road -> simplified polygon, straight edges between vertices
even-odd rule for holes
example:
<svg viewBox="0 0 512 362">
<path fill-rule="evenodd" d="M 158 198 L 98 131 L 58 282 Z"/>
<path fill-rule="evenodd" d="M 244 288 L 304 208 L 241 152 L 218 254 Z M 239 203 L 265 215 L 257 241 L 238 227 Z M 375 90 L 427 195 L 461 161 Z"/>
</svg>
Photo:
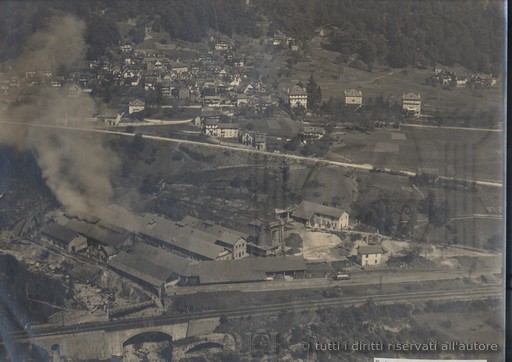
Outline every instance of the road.
<svg viewBox="0 0 512 362">
<path fill-rule="evenodd" d="M 206 143 L 197 141 L 192 141 L 166 137 L 147 135 L 141 135 L 146 139 L 174 143 L 195 145 L 205 147 L 236 151 L 264 155 L 285 159 L 323 165 L 328 165 L 369 171 L 373 169 L 373 165 L 365 163 L 354 163 L 342 162 L 324 159 L 280 153 L 273 153 L 239 147 L 235 145 L 232 146 Z M 134 134 L 125 132 L 99 129 L 92 128 L 74 127 L 60 125 L 40 124 L 34 124 L 22 123 L 26 127 L 34 127 L 56 129 L 61 129 L 75 131 L 90 132 L 121 136 L 134 137 Z M 495 187 L 501 187 L 503 183 L 472 179 L 463 179 L 448 177 L 442 177 L 446 180 L 464 181 L 473 182 L 477 185 Z M 402 175 L 411 176 L 415 176 L 417 173 L 407 170 L 392 170 L 400 172 Z M 20 122 L 4 121 L 0 121 L 0 123 L 15 125 L 20 127 Z"/>
<path fill-rule="evenodd" d="M 61 335 L 73 333 L 108 331 L 141 328 L 187 322 L 193 320 L 220 317 L 224 316 L 230 318 L 252 315 L 263 315 L 274 314 L 284 310 L 289 312 L 307 310 L 315 310 L 330 307 L 348 306 L 364 304 L 370 298 L 366 296 L 351 297 L 347 296 L 339 296 L 339 297 L 277 303 L 269 305 L 247 306 L 241 306 L 236 309 L 204 311 L 178 315 L 149 317 L 132 319 L 88 323 L 72 326 L 36 326 L 31 329 L 31 338 Z M 502 290 L 499 284 L 483 286 L 469 286 L 463 289 L 419 291 L 375 294 L 371 296 L 371 300 L 378 304 L 423 302 L 427 300 L 443 301 L 448 300 L 468 300 L 494 298 L 502 298 Z M 24 332 L 11 333 L 11 337 L 22 342 L 28 338 Z"/>
<path fill-rule="evenodd" d="M 462 127 L 442 126 L 424 125 L 416 124 L 402 124 L 399 126 L 404 127 L 414 127 L 419 128 L 444 129 L 461 130 L 468 131 L 472 131 L 491 132 L 503 132 L 503 130 L 501 129 L 476 128 L 466 127 Z"/>
</svg>

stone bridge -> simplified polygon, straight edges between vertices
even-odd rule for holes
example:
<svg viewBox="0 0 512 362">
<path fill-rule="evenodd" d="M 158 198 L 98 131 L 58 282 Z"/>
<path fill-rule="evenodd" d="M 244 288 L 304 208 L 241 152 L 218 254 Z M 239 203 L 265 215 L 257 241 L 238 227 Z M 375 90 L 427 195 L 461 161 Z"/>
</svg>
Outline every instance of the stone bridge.
<svg viewBox="0 0 512 362">
<path fill-rule="evenodd" d="M 194 320 L 189 322 L 170 324 L 118 329 L 112 331 L 108 326 L 104 329 L 91 331 L 79 331 L 47 336 L 38 336 L 30 340 L 31 345 L 39 347 L 47 351 L 51 361 L 60 361 L 59 355 L 64 360 L 70 359 L 75 360 L 94 359 L 118 361 L 122 361 L 124 348 L 128 345 L 145 341 L 164 341 L 175 342 L 186 338 L 207 335 L 214 332 L 219 323 L 219 317 L 200 320 Z"/>
<path fill-rule="evenodd" d="M 172 352 L 173 356 L 173 360 L 178 361 L 185 357 L 189 354 L 203 349 L 220 348 L 224 350 L 229 350 L 234 351 L 236 350 L 234 338 L 230 334 L 214 333 L 212 334 L 198 336 L 188 343 L 186 345 L 174 346 Z"/>
</svg>

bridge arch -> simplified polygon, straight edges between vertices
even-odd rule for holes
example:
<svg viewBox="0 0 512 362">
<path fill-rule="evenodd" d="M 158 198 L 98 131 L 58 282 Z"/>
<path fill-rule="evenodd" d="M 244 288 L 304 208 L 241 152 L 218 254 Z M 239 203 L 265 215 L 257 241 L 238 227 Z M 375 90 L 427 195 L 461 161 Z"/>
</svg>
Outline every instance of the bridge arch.
<svg viewBox="0 0 512 362">
<path fill-rule="evenodd" d="M 192 347 L 185 351 L 185 354 L 187 354 L 200 351 L 207 349 L 218 348 L 223 349 L 225 348 L 224 344 L 216 342 L 210 341 L 204 341 L 204 342 L 193 345 Z"/>
<path fill-rule="evenodd" d="M 133 344 L 149 342 L 169 342 L 172 344 L 173 339 L 171 335 L 167 333 L 159 331 L 145 331 L 143 332 L 139 332 L 132 335 L 125 339 L 122 344 L 123 348 L 129 345 Z"/>
<path fill-rule="evenodd" d="M 166 342 L 160 346 L 159 350 L 160 357 L 162 361 L 172 361 L 173 357 L 173 338 L 170 334 L 160 331 L 146 331 L 133 334 L 124 340 L 122 344 L 123 355 L 123 359 L 126 352 L 129 355 L 134 352 L 132 348 L 136 350 L 140 348 L 144 343 L 157 343 Z"/>
</svg>

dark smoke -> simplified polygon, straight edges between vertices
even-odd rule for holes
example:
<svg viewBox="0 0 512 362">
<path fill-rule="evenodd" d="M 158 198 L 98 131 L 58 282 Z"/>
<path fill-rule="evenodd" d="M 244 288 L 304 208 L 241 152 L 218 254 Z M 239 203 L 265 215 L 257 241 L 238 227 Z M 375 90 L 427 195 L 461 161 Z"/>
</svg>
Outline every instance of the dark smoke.
<svg viewBox="0 0 512 362">
<path fill-rule="evenodd" d="M 89 132 L 83 132 L 52 128 L 37 127 L 45 124 L 56 125 L 59 121 L 65 123 L 72 117 L 79 127 L 92 129 L 93 125 L 87 120 L 97 113 L 97 103 L 87 94 L 81 95 L 79 101 L 70 99 L 64 90 L 37 89 L 30 88 L 27 82 L 22 91 L 32 95 L 24 99 L 22 103 L 0 112 L 0 120 L 10 124 L 2 124 L 0 131 L 0 143 L 34 152 L 45 180 L 57 199 L 68 211 L 76 213 L 94 213 L 97 209 L 110 203 L 113 193 L 111 178 L 118 168 L 119 162 L 117 156 L 102 145 L 101 137 Z M 85 23 L 72 15 L 52 16 L 47 22 L 47 26 L 30 38 L 23 53 L 12 65 L 12 72 L 23 81 L 27 71 L 49 71 L 53 74 L 71 69 L 85 59 L 86 45 L 84 39 Z"/>
</svg>

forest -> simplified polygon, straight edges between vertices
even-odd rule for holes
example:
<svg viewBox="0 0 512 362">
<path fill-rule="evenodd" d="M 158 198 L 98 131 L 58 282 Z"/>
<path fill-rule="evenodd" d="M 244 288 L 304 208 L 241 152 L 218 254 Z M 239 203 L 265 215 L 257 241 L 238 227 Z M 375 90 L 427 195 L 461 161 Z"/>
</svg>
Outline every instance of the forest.
<svg viewBox="0 0 512 362">
<path fill-rule="evenodd" d="M 86 22 L 87 28 L 86 38 L 89 46 L 88 57 L 94 58 L 104 53 L 106 47 L 118 44 L 120 39 L 115 23 L 131 18 L 137 19 L 139 27 L 151 23 L 154 30 L 166 30 L 172 38 L 197 42 L 203 40 L 210 28 L 225 35 L 242 34 L 254 37 L 269 36 L 280 30 L 302 42 L 308 40 L 320 29 L 326 29 L 324 46 L 345 56 L 354 57 L 369 65 L 380 64 L 392 67 L 444 65 L 449 66 L 460 64 L 473 71 L 499 73 L 503 62 L 504 20 L 503 1 L 453 0 L 449 1 L 393 0 L 338 1 L 334 0 L 311 1 L 305 0 L 253 0 L 247 5 L 245 0 L 196 0 L 192 1 L 164 0 L 143 1 L 139 0 L 103 0 L 97 1 L 85 0 L 53 1 L 6 1 L 0 3 L 0 13 L 10 15 L 0 17 L 0 60 L 13 59 L 21 52 L 24 41 L 34 32 L 43 26 L 45 17 L 57 10 L 75 14 Z M 267 34 L 262 34 L 262 23 L 268 23 Z"/>
<path fill-rule="evenodd" d="M 410 65 L 431 65 L 435 63 L 451 66 L 457 63 L 475 71 L 498 73 L 504 56 L 503 48 L 504 18 L 503 1 L 471 1 L 373 0 L 358 1 L 354 0 L 339 1 L 333 0 L 316 1 L 298 0 L 259 0 L 258 6 L 276 27 L 299 39 L 309 39 L 319 27 L 326 28 L 330 48 L 345 55 L 356 55 L 367 64 L 377 62 L 398 68 Z"/>
</svg>

